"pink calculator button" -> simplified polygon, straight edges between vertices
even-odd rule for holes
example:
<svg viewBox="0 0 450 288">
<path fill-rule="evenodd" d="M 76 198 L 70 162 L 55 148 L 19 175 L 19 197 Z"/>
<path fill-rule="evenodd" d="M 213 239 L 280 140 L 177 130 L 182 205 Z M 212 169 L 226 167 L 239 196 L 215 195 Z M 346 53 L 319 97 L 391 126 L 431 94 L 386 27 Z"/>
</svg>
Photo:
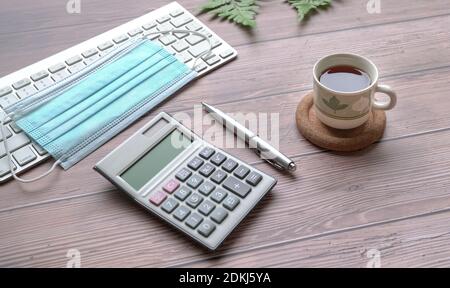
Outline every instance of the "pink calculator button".
<svg viewBox="0 0 450 288">
<path fill-rule="evenodd" d="M 179 182 L 175 180 L 169 180 L 171 181 L 167 182 L 163 188 L 166 192 L 171 194 L 172 193 L 180 186 Z"/>
<path fill-rule="evenodd" d="M 153 194 L 149 199 L 149 201 L 157 206 L 159 206 L 167 197 L 167 195 L 163 192 L 159 191 L 159 192 Z"/>
</svg>

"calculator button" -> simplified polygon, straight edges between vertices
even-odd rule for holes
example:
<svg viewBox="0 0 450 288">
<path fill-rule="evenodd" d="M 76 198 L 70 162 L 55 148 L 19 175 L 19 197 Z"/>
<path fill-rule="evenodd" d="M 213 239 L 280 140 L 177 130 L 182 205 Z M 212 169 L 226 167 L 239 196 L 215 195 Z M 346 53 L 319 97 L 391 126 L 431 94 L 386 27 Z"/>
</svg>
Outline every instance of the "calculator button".
<svg viewBox="0 0 450 288">
<path fill-rule="evenodd" d="M 246 177 L 246 182 L 252 185 L 252 186 L 256 186 L 262 179 L 262 176 L 259 174 L 255 172 L 251 172 L 247 178 Z"/>
<path fill-rule="evenodd" d="M 178 199 L 182 201 L 183 201 L 191 194 L 191 190 L 185 187 L 181 187 L 177 192 L 175 192 L 174 196 Z"/>
<path fill-rule="evenodd" d="M 203 221 L 203 219 L 199 214 L 195 213 L 193 213 L 188 217 L 186 221 L 186 225 L 193 229 L 197 228 L 199 224 Z"/>
<path fill-rule="evenodd" d="M 197 175 L 194 175 L 190 178 L 189 178 L 187 182 L 186 182 L 188 186 L 189 186 L 195 189 L 196 188 L 203 182 L 203 178 L 201 178 L 201 177 Z"/>
<path fill-rule="evenodd" d="M 206 196 L 208 195 L 214 190 L 215 186 L 211 183 L 207 181 L 200 185 L 200 186 L 198 190 L 201 193 Z"/>
<path fill-rule="evenodd" d="M 225 209 L 221 208 L 222 207 L 218 207 L 212 212 L 211 216 L 210 216 L 212 220 L 218 224 L 221 224 L 228 215 L 228 214 Z"/>
<path fill-rule="evenodd" d="M 188 198 L 187 203 L 190 207 L 195 208 L 203 201 L 203 198 L 198 194 L 194 193 Z"/>
<path fill-rule="evenodd" d="M 223 169 L 228 172 L 231 173 L 238 165 L 239 164 L 235 161 L 231 159 L 227 159 L 229 160 L 226 160 L 222 166 L 222 170 Z"/>
<path fill-rule="evenodd" d="M 240 200 L 236 197 L 232 195 L 229 195 L 225 200 L 223 204 L 224 207 L 231 211 L 233 211 L 238 204 L 239 204 Z"/>
<path fill-rule="evenodd" d="M 199 154 L 201 157 L 207 160 L 215 153 L 214 149 L 209 147 L 205 147 Z"/>
<path fill-rule="evenodd" d="M 167 194 L 164 193 L 160 191 L 158 192 L 153 194 L 149 199 L 150 202 L 155 205 L 158 206 L 167 198 Z"/>
<path fill-rule="evenodd" d="M 222 188 L 218 188 L 212 193 L 211 198 L 212 200 L 218 203 L 221 203 L 225 197 L 226 197 L 228 193 L 224 190 Z"/>
<path fill-rule="evenodd" d="M 204 176 L 207 177 L 209 177 L 210 176 L 213 171 L 214 173 L 215 167 L 209 163 L 207 163 L 205 164 L 200 168 L 199 173 Z"/>
<path fill-rule="evenodd" d="M 165 212 L 170 213 L 179 205 L 177 201 L 173 199 L 168 199 L 163 203 L 161 207 Z"/>
<path fill-rule="evenodd" d="M 170 181 L 166 183 L 163 187 L 163 190 L 167 192 L 168 193 L 172 194 L 180 185 L 180 183 L 178 181 L 174 180 L 170 180 Z"/>
<path fill-rule="evenodd" d="M 214 231 L 216 227 L 215 226 L 213 223 L 207 220 L 205 220 L 200 226 L 198 230 L 198 231 L 202 236 L 207 237 Z"/>
<path fill-rule="evenodd" d="M 221 165 L 226 159 L 227 157 L 221 153 L 216 153 L 211 159 L 210 161 L 217 166 Z"/>
<path fill-rule="evenodd" d="M 190 214 L 190 209 L 184 206 L 179 206 L 175 211 L 173 215 L 177 220 L 182 221 Z"/>
<path fill-rule="evenodd" d="M 247 174 L 249 173 L 250 169 L 242 165 L 240 166 L 234 171 L 234 175 L 240 179 L 244 179 Z"/>
<path fill-rule="evenodd" d="M 207 216 L 215 209 L 215 205 L 210 201 L 209 200 L 205 200 L 200 206 L 198 209 L 199 212 L 204 215 Z"/>
<path fill-rule="evenodd" d="M 251 190 L 250 186 L 238 180 L 234 177 L 228 177 L 223 184 L 224 187 L 228 190 L 236 194 L 242 198 L 245 198 L 247 195 Z"/>
<path fill-rule="evenodd" d="M 175 177 L 179 180 L 183 182 L 192 175 L 192 172 L 187 169 L 184 168 L 178 172 Z"/>
<path fill-rule="evenodd" d="M 211 180 L 218 184 L 222 183 L 225 178 L 227 177 L 227 173 L 223 171 L 219 170 L 215 171 L 211 177 Z"/>
<path fill-rule="evenodd" d="M 204 161 L 197 157 L 193 158 L 188 164 L 188 167 L 194 170 L 197 170 L 204 162 Z"/>
</svg>

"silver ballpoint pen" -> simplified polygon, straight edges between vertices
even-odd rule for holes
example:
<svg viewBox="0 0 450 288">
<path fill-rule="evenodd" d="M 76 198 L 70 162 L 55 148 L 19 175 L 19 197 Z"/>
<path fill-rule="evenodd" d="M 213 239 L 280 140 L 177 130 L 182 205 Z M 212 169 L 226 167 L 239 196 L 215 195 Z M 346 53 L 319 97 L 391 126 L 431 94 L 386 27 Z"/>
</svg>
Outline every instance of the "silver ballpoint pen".
<svg viewBox="0 0 450 288">
<path fill-rule="evenodd" d="M 295 171 L 296 169 L 296 164 L 289 158 L 280 152 L 257 135 L 228 115 L 220 110 L 207 104 L 202 101 L 202 105 L 205 110 L 210 113 L 213 118 L 226 127 L 226 129 L 232 132 L 250 146 L 250 148 L 253 148 L 258 155 L 264 160 L 268 162 L 275 167 L 282 170 Z"/>
</svg>

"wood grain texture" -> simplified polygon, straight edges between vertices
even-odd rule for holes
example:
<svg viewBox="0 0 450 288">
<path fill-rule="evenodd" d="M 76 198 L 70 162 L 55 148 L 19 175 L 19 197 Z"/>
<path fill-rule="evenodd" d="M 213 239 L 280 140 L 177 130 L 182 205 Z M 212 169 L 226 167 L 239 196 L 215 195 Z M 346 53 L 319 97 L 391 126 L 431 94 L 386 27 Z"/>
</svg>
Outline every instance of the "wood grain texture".
<svg viewBox="0 0 450 288">
<path fill-rule="evenodd" d="M 450 59 L 450 7 L 447 0 L 425 1 L 383 1 L 382 14 L 370 15 L 365 11 L 365 0 L 338 1 L 332 8 L 313 17 L 306 24 L 296 25 L 295 11 L 278 1 L 263 1 L 257 29 L 251 32 L 217 21 L 209 21 L 209 15 L 200 16 L 212 29 L 237 48 L 240 56 L 237 60 L 197 81 L 173 99 L 165 103 L 68 171 L 58 171 L 35 185 L 20 185 L 13 181 L 0 186 L 0 266 L 65 266 L 67 249 L 81 249 L 83 266 L 270 266 L 347 266 L 360 267 L 365 263 L 360 249 L 381 248 L 386 266 L 450 266 L 446 258 L 449 249 L 445 221 L 450 205 L 449 187 L 450 137 L 449 95 Z M 297 160 L 300 168 L 293 176 L 280 174 L 245 149 L 229 149 L 229 151 L 279 179 L 278 185 L 215 253 L 205 251 L 134 204 L 91 169 L 95 163 L 160 111 L 192 113 L 193 105 L 205 101 L 227 111 L 280 113 L 281 150 Z M 364 151 L 350 154 L 340 154 L 323 151 L 305 141 L 295 127 L 295 110 L 301 97 L 311 89 L 311 71 L 314 63 L 319 57 L 338 51 L 354 52 L 369 57 L 380 67 L 382 82 L 393 86 L 399 94 L 399 103 L 395 110 L 389 112 L 386 132 L 381 142 Z M 0 75 L 6 74 L 80 42 L 134 18 L 170 1 L 128 1 L 125 8 L 122 0 L 82 1 L 82 14 L 74 15 L 65 14 L 65 1 L 7 0 L 0 3 Z M 203 0 L 182 1 L 181 4 L 193 12 Z M 48 167 L 48 162 L 26 176 L 36 175 Z"/>
</svg>

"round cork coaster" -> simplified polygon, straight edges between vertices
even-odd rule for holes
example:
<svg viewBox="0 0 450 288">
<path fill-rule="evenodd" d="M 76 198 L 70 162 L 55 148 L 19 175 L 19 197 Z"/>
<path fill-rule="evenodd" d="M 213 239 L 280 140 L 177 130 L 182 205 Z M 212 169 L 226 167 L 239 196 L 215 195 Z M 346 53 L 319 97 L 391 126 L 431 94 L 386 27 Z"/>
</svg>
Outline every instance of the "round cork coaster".
<svg viewBox="0 0 450 288">
<path fill-rule="evenodd" d="M 315 115 L 315 111 L 313 108 L 313 92 L 311 92 L 302 99 L 297 108 L 296 117 L 297 126 L 302 135 L 311 142 L 318 146 L 329 150 L 345 152 L 361 150 L 371 145 L 382 137 L 386 124 L 386 116 L 384 111 L 380 110 L 373 110 L 370 114 L 369 120 L 364 124 L 357 128 L 346 130 L 342 130 L 329 127 L 322 123 Z"/>
</svg>

